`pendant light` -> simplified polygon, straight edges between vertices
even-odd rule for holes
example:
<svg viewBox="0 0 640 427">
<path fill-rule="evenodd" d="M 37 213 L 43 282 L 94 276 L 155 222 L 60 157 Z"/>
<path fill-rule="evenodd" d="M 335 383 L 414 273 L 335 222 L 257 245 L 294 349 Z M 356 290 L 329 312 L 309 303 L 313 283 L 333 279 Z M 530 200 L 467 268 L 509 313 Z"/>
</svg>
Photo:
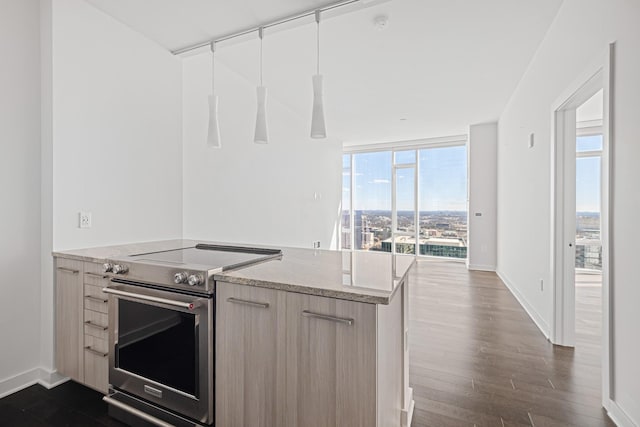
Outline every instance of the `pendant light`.
<svg viewBox="0 0 640 427">
<path fill-rule="evenodd" d="M 263 27 L 260 27 L 258 32 L 260 40 L 260 86 L 257 87 L 257 113 L 254 138 L 255 143 L 265 144 L 268 143 L 268 133 L 266 113 L 266 107 L 267 89 L 263 85 Z"/>
<path fill-rule="evenodd" d="M 209 121 L 208 130 L 207 145 L 212 148 L 221 148 L 221 142 L 218 117 L 218 97 L 215 93 L 215 42 L 211 42 L 211 47 L 212 69 L 211 75 L 212 81 L 212 91 L 208 98 L 209 104 Z"/>
<path fill-rule="evenodd" d="M 310 136 L 315 139 L 326 138 L 326 129 L 323 104 L 323 79 L 320 73 L 320 10 L 315 10 L 315 16 L 317 27 L 317 73 L 312 77 L 313 91 L 313 104 Z"/>
</svg>

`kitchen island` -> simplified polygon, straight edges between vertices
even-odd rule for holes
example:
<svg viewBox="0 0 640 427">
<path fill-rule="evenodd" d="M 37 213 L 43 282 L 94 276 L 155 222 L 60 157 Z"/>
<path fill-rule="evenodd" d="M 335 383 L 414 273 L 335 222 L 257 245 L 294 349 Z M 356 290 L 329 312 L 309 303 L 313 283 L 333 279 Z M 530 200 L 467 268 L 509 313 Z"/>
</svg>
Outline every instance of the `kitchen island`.
<svg viewBox="0 0 640 427">
<path fill-rule="evenodd" d="M 282 257 L 240 269 L 215 273 L 215 424 L 221 426 L 308 426 L 381 427 L 410 425 L 413 402 L 408 382 L 408 351 L 407 274 L 414 261 L 413 257 L 377 252 L 361 252 L 282 248 Z M 166 241 L 59 252 L 55 253 L 58 267 L 65 262 L 99 263 L 122 256 L 196 246 L 201 241 L 173 240 Z M 110 275 L 103 275 L 105 287 Z"/>
</svg>

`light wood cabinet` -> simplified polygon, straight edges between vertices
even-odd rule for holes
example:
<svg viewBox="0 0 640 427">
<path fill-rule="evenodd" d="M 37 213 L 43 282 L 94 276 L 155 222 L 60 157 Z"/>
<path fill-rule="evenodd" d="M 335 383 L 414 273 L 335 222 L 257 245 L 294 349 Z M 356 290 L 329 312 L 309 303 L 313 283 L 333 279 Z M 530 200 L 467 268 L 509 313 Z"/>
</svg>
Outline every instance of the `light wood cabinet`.
<svg viewBox="0 0 640 427">
<path fill-rule="evenodd" d="M 281 389 L 278 361 L 283 350 L 283 332 L 284 296 L 275 290 L 218 283 L 216 289 L 216 314 L 217 318 L 216 329 L 216 425 L 228 427 L 240 427 L 249 426 L 262 427 L 283 425 L 277 422 L 278 407 L 281 403 Z"/>
<path fill-rule="evenodd" d="M 108 284 L 108 278 L 102 272 L 102 267 L 100 263 L 85 262 L 57 257 L 56 263 L 56 364 L 58 372 L 78 382 L 86 385 L 106 394 L 108 390 L 108 307 L 106 294 L 101 289 Z"/>
<path fill-rule="evenodd" d="M 370 427 L 376 425 L 376 305 L 287 292 L 286 387 L 287 406 L 286 425 L 304 427 Z"/>
<path fill-rule="evenodd" d="M 83 275 L 83 262 L 62 258 L 57 258 L 55 263 L 56 289 L 56 319 L 55 323 L 56 339 L 56 363 L 58 372 L 79 382 L 83 382 L 84 376 L 83 326 L 83 301 L 82 297 Z"/>
<path fill-rule="evenodd" d="M 304 427 L 397 427 L 401 425 L 402 343 L 400 298 L 382 313 L 376 305 L 219 282 L 216 291 L 216 424 L 225 426 Z M 392 338 L 388 327 L 379 327 L 379 313 L 389 323 L 397 324 Z M 379 359 L 390 362 L 385 366 L 379 365 Z M 380 387 L 390 388 L 378 394 Z M 394 348 L 382 348 L 389 343 Z M 381 402 L 379 395 L 389 400 Z"/>
</svg>

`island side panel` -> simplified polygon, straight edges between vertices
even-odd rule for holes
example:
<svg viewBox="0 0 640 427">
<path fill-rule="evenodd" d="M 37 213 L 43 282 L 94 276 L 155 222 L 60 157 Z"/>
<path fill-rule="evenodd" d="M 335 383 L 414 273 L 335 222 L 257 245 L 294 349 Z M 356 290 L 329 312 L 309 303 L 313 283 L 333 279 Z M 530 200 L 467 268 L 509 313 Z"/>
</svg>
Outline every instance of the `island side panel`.
<svg viewBox="0 0 640 427">
<path fill-rule="evenodd" d="M 402 369 L 403 373 L 402 392 L 402 427 L 410 427 L 412 420 L 415 403 L 413 397 L 413 390 L 410 386 L 409 377 L 409 316 L 409 275 L 406 274 L 401 290 L 402 312 L 402 326 L 403 332 L 402 337 L 403 359 L 403 364 Z"/>
<path fill-rule="evenodd" d="M 402 289 L 399 289 L 389 305 L 377 305 L 377 355 L 378 359 L 377 368 L 377 426 L 399 427 L 401 424 L 403 404 L 404 364 L 405 353 L 403 335 L 403 306 Z"/>
</svg>

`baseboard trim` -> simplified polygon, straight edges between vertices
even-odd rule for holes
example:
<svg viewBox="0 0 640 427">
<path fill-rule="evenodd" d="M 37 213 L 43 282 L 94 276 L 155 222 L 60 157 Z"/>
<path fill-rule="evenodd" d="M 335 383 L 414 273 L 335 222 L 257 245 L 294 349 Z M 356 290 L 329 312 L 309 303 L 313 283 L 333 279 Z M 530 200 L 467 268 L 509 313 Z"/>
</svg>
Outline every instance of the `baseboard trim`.
<svg viewBox="0 0 640 427">
<path fill-rule="evenodd" d="M 608 405 L 606 409 L 609 416 L 614 423 L 619 427 L 638 427 L 638 424 L 634 422 L 618 404 L 614 400 L 609 400 Z"/>
<path fill-rule="evenodd" d="M 467 264 L 468 271 L 469 270 L 480 271 L 484 271 L 495 272 L 496 270 L 496 266 L 494 265 L 471 264 Z"/>
<path fill-rule="evenodd" d="M 50 371 L 41 367 L 37 367 L 0 381 L 0 398 L 4 397 L 36 384 L 40 384 L 49 389 L 61 384 L 69 380 L 69 378 L 62 376 L 55 371 Z"/>
<path fill-rule="evenodd" d="M 60 374 L 56 370 L 52 371 L 44 369 L 45 368 L 40 368 L 42 374 L 40 380 L 37 382 L 46 388 L 49 389 L 56 387 L 70 380 L 71 379 Z"/>
<path fill-rule="evenodd" d="M 495 272 L 503 282 L 507 288 L 513 295 L 523 308 L 548 341 L 550 338 L 550 329 L 547 323 L 529 303 L 526 299 L 506 276 L 503 272 L 497 271 Z"/>
<path fill-rule="evenodd" d="M 401 427 L 410 427 L 412 422 L 413 415 L 415 406 L 415 402 L 413 398 L 413 388 L 408 387 L 408 408 L 402 410 L 401 415 Z"/>
</svg>

